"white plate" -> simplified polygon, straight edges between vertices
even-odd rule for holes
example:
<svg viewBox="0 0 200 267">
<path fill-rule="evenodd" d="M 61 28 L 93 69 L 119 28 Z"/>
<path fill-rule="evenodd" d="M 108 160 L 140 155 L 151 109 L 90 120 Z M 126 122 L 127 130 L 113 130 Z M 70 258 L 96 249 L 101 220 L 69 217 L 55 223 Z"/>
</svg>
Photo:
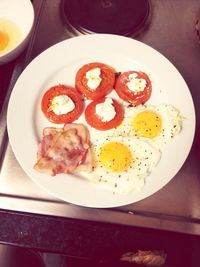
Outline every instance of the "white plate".
<svg viewBox="0 0 200 267">
<path fill-rule="evenodd" d="M 195 129 L 195 113 L 192 98 L 189 90 L 183 78 L 174 66 L 162 55 L 152 48 L 138 41 L 126 37 L 104 34 L 95 34 L 76 37 L 63 41 L 51 47 L 42 53 L 31 62 L 23 72 L 16 83 L 10 98 L 7 117 L 8 131 L 10 142 L 15 155 L 20 164 L 26 173 L 39 185 L 55 196 L 68 202 L 83 206 L 92 207 L 114 207 L 129 204 L 143 199 L 153 194 L 167 184 L 176 174 L 180 169 L 188 156 L 193 140 Z M 58 175 L 53 178 L 35 171 L 33 167 L 36 161 L 36 156 L 38 144 L 41 138 L 43 127 L 51 125 L 41 112 L 40 105 L 40 101 L 43 94 L 50 86 L 60 83 L 64 83 L 70 85 L 74 85 L 75 73 L 83 64 L 97 61 L 106 63 L 114 67 L 118 71 L 123 71 L 136 69 L 146 71 L 151 77 L 153 89 L 152 96 L 148 103 L 153 104 L 164 103 L 173 105 L 180 110 L 182 115 L 186 118 L 181 132 L 166 148 L 158 165 L 148 178 L 144 187 L 140 192 L 135 192 L 128 195 L 118 195 L 104 189 L 87 181 L 76 178 L 71 175 Z"/>
</svg>

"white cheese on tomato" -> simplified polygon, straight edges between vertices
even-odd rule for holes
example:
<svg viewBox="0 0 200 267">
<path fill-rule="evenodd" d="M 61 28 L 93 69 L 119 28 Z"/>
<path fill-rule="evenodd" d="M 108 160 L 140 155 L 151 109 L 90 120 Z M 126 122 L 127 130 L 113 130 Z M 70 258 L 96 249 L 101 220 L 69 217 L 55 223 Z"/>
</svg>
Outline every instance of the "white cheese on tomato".
<svg viewBox="0 0 200 267">
<path fill-rule="evenodd" d="M 72 111 L 75 107 L 74 103 L 71 99 L 71 98 L 66 95 L 61 95 L 54 97 L 51 102 L 50 110 L 52 111 L 57 115 L 67 114 L 68 112 Z"/>
<path fill-rule="evenodd" d="M 131 73 L 131 75 L 130 73 L 128 77 L 129 81 L 126 84 L 130 91 L 135 92 L 140 92 L 144 90 L 146 86 L 146 80 L 141 78 L 136 78 L 138 77 L 137 73 Z"/>
<path fill-rule="evenodd" d="M 102 78 L 100 77 L 101 71 L 102 70 L 98 67 L 95 67 L 97 68 L 94 68 L 86 72 L 86 74 L 87 84 L 90 89 L 94 90 L 100 85 Z"/>
<path fill-rule="evenodd" d="M 100 119 L 104 122 L 107 122 L 112 120 L 115 117 L 116 113 L 115 109 L 113 105 L 113 100 L 110 98 L 106 98 L 104 102 L 102 103 L 97 104 L 96 107 L 96 114 L 102 118 Z"/>
</svg>

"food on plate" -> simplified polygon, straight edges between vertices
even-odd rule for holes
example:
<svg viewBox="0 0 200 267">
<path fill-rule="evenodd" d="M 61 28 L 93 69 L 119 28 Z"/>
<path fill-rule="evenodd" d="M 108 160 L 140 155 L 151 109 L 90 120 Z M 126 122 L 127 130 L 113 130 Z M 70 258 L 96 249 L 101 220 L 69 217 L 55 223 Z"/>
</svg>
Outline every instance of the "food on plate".
<svg viewBox="0 0 200 267">
<path fill-rule="evenodd" d="M 120 126 L 116 128 L 113 134 L 117 135 L 130 136 L 136 136 L 139 138 L 148 139 L 152 140 L 155 144 L 161 148 L 166 144 L 170 142 L 172 138 L 181 132 L 182 126 L 183 118 L 180 113 L 176 108 L 171 105 L 163 104 L 156 105 L 158 106 L 152 105 L 142 105 L 135 107 L 131 107 L 125 110 L 125 118 L 123 122 Z"/>
<path fill-rule="evenodd" d="M 72 124 L 67 124 L 62 128 L 57 128 L 51 127 L 43 129 L 43 136 L 38 148 L 37 158 L 37 162 L 34 166 L 34 169 L 40 172 L 54 176 L 60 173 L 71 173 L 79 171 L 86 171 L 91 172 L 93 163 L 93 158 L 90 143 L 90 137 L 89 133 L 87 129 L 83 124 L 79 124 L 71 123 Z"/>
<path fill-rule="evenodd" d="M 94 128 L 100 130 L 106 130 L 111 129 L 120 125 L 123 120 L 124 114 L 124 110 L 122 106 L 122 105 L 112 98 L 106 97 L 107 98 L 102 98 L 98 100 L 93 101 L 86 107 L 85 114 L 85 118 L 88 124 Z"/>
<path fill-rule="evenodd" d="M 90 63 L 86 64 L 79 69 L 76 74 L 75 80 L 76 88 L 87 98 L 92 100 L 96 100 L 105 96 L 112 90 L 115 82 L 115 72 L 113 68 L 105 64 L 97 62 L 93 62 L 95 63 Z"/>
<path fill-rule="evenodd" d="M 161 154 L 159 150 L 153 146 L 151 142 L 140 140 L 135 137 L 128 137 L 126 138 L 118 136 L 119 137 L 109 137 L 105 136 L 98 139 L 94 140 L 93 144 L 93 150 L 95 154 L 94 163 L 94 171 L 90 173 L 89 178 L 92 181 L 98 184 L 102 185 L 106 188 L 116 193 L 127 194 L 135 190 L 140 190 L 144 185 L 145 179 L 151 172 L 157 164 L 159 162 Z"/>
<path fill-rule="evenodd" d="M 82 171 L 90 172 L 83 174 L 88 180 L 104 187 L 115 193 L 124 194 L 128 194 L 143 187 L 147 178 L 157 165 L 161 157 L 161 152 L 164 145 L 170 142 L 173 137 L 181 132 L 183 118 L 178 110 L 171 105 L 166 104 L 152 105 L 143 104 L 151 97 L 152 88 L 151 81 L 146 73 L 139 71 L 127 71 L 116 75 L 114 69 L 107 65 L 99 62 L 95 62 L 84 65 L 77 71 L 75 81 L 75 88 L 63 85 L 54 86 L 47 90 L 43 96 L 41 105 L 43 112 L 51 122 L 64 124 L 63 128 L 48 127 L 43 129 L 43 136 L 38 148 L 37 159 L 34 169 L 40 172 L 54 176 L 60 173 L 74 173 Z M 81 123 L 71 123 L 78 119 L 83 112 L 84 108 L 83 98 L 86 96 L 85 121 L 83 117 L 83 123 L 86 122 L 88 127 Z M 112 94 L 109 94 L 114 87 Z"/>
<path fill-rule="evenodd" d="M 41 107 L 42 110 L 48 120 L 54 123 L 61 124 L 66 123 L 70 123 L 79 118 L 79 117 L 82 113 L 84 108 L 84 105 L 82 97 L 76 89 L 65 85 L 60 84 L 52 87 L 45 92 L 42 98 Z"/>
<path fill-rule="evenodd" d="M 124 72 L 119 75 L 118 76 L 115 83 L 115 89 L 120 98 L 127 102 L 131 103 L 135 106 L 146 103 L 149 98 L 150 98 L 152 90 L 152 87 L 150 79 L 147 74 L 141 71 L 126 71 L 128 72 Z"/>
</svg>

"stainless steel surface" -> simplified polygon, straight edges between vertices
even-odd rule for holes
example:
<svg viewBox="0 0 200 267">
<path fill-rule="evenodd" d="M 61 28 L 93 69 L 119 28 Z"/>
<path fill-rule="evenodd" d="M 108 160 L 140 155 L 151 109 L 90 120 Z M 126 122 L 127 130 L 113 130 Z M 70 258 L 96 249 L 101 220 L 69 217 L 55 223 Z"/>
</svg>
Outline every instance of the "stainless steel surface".
<svg viewBox="0 0 200 267">
<path fill-rule="evenodd" d="M 197 130 L 193 146 L 190 154 L 182 168 L 169 184 L 153 195 L 143 200 L 133 204 L 115 209 L 92 209 L 76 206 L 59 200 L 40 188 L 26 175 L 17 162 L 8 141 L 6 130 L 6 110 L 10 92 L 17 77 L 20 73 L 22 67 L 19 63 L 15 69 L 14 74 L 0 118 L 1 140 L 0 203 L 0 208 L 11 210 L 61 216 L 70 218 L 100 221 L 104 222 L 161 229 L 200 235 L 200 197 L 199 152 L 200 146 L 198 138 L 199 134 L 199 120 L 200 108 L 198 104 L 200 95 L 199 86 L 200 52 L 200 47 L 194 36 L 194 26 L 199 6 L 199 1 L 195 0 L 188 1 L 170 0 L 163 1 L 157 0 L 152 0 L 152 19 L 148 27 L 137 39 L 153 47 L 165 55 L 178 69 L 185 79 L 189 87 L 194 100 L 197 118 Z M 27 53 L 27 63 L 45 49 L 59 41 L 69 38 L 75 35 L 64 23 L 60 14 L 60 6 L 61 0 L 49 1 L 35 0 L 33 2 L 37 10 L 41 7 L 41 13 L 37 15 L 39 19 L 36 26 L 36 33 Z"/>
</svg>

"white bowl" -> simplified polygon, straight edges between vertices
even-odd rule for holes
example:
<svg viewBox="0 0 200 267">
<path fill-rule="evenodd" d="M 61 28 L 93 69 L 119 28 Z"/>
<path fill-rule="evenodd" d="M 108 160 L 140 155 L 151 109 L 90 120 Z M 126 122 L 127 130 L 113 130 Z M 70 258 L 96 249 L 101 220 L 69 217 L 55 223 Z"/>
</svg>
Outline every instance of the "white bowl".
<svg viewBox="0 0 200 267">
<path fill-rule="evenodd" d="M 24 50 L 28 43 L 33 26 L 35 15 L 33 6 L 30 0 L 0 0 L 0 30 L 1 32 L 5 30 L 5 33 L 9 27 L 5 26 L 7 22 L 12 22 L 18 29 L 20 33 L 20 37 L 17 43 L 13 42 L 15 43 L 11 46 L 9 50 L 4 49 L 4 51 L 1 47 L 0 56 L 0 65 L 7 63 L 13 60 Z M 16 34 L 17 30 L 13 28 L 12 33 Z"/>
</svg>

